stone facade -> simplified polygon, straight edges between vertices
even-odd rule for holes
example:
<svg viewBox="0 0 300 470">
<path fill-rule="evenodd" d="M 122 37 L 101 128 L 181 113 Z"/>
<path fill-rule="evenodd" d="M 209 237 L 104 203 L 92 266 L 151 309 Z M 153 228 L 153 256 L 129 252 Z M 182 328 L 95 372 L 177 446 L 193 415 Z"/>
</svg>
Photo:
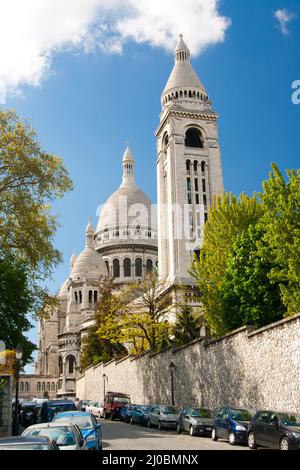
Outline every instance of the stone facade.
<svg viewBox="0 0 300 470">
<path fill-rule="evenodd" d="M 58 384 L 58 380 L 57 376 L 46 375 L 26 374 L 21 374 L 19 380 L 19 398 L 28 401 L 32 400 L 34 398 L 43 398 L 44 393 L 47 392 L 50 399 L 55 399 L 57 396 Z"/>
<path fill-rule="evenodd" d="M 176 350 L 169 349 L 156 355 L 146 354 L 136 358 L 130 357 L 118 362 L 114 361 L 87 369 L 82 377 L 77 380 L 77 396 L 82 399 L 103 400 L 103 385 L 104 381 L 103 374 L 106 374 L 106 390 L 122 392 L 129 394 L 133 403 L 169 403 L 171 398 L 169 366 L 171 362 L 176 366 L 174 374 L 174 392 L 176 405 L 198 405 L 214 409 L 225 404 L 247 408 L 252 412 L 262 408 L 300 412 L 300 314 L 292 318 L 275 323 L 259 330 L 255 330 L 251 327 L 245 327 L 216 340 L 202 339 Z"/>
<path fill-rule="evenodd" d="M 0 375 L 0 438 L 3 437 L 10 436 L 12 429 L 12 399 L 13 377 L 10 375 Z"/>
</svg>

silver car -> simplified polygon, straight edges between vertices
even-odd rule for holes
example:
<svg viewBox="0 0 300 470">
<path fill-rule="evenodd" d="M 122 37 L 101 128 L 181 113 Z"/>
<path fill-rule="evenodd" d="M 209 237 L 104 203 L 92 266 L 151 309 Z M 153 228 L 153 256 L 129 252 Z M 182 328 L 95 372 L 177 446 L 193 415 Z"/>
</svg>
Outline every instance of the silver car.
<svg viewBox="0 0 300 470">
<path fill-rule="evenodd" d="M 82 436 L 81 432 L 78 427 L 67 422 L 63 423 L 57 423 L 45 423 L 33 425 L 29 427 L 23 431 L 22 436 L 33 437 L 43 436 L 48 437 L 50 441 L 54 441 L 58 446 L 60 450 L 86 450 L 86 443 Z"/>
<path fill-rule="evenodd" d="M 213 415 L 214 417 L 214 413 L 210 410 L 202 408 L 185 408 L 180 414 L 178 419 L 177 428 L 177 432 L 180 433 L 184 431 L 189 433 L 192 436 L 198 435 L 203 436 L 211 436 L 212 431 L 214 422 Z"/>
<path fill-rule="evenodd" d="M 173 406 L 167 405 L 156 405 L 151 407 L 148 418 L 148 427 L 157 426 L 160 431 L 164 428 L 176 428 L 178 420 L 179 412 L 180 411 Z"/>
</svg>

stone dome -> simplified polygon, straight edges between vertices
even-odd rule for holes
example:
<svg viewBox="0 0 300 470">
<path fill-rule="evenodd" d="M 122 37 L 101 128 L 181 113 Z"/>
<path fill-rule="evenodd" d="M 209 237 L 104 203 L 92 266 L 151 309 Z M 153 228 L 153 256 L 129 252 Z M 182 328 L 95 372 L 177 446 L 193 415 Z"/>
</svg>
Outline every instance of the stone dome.
<svg viewBox="0 0 300 470">
<path fill-rule="evenodd" d="M 68 295 L 68 278 L 62 285 L 59 291 L 58 296 L 61 299 L 66 299 Z"/>
<path fill-rule="evenodd" d="M 76 259 L 71 270 L 70 276 L 72 280 L 81 279 L 84 277 L 88 278 L 99 279 L 99 278 L 107 275 L 107 269 L 103 259 L 101 255 L 95 250 L 94 243 L 94 230 L 92 226 L 92 222 L 90 221 L 86 229 L 86 244 L 85 248 L 81 253 Z"/>
</svg>

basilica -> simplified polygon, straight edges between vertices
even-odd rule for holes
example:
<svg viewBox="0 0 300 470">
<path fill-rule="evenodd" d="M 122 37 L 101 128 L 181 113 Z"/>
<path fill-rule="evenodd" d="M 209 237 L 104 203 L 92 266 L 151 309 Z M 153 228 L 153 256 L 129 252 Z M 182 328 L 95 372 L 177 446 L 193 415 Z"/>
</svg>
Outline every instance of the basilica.
<svg viewBox="0 0 300 470">
<path fill-rule="evenodd" d="M 39 377 L 55 377 L 55 393 L 59 396 L 74 396 L 76 392 L 76 379 L 80 365 L 80 353 L 84 336 L 93 324 L 95 309 L 98 303 L 101 282 L 108 277 L 112 277 L 117 288 L 142 279 L 157 266 L 160 277 L 164 279 L 171 290 L 176 286 L 185 286 L 188 290 L 194 283 L 189 273 L 193 257 L 201 245 L 203 238 L 203 229 L 213 197 L 223 192 L 223 178 L 218 133 L 218 115 L 214 112 L 207 92 L 190 63 L 190 52 L 181 35 L 174 54 L 175 64 L 161 96 L 161 106 L 160 123 L 156 131 L 157 145 L 157 205 L 153 205 L 145 193 L 137 186 L 135 178 L 135 159 L 129 147 L 125 150 L 120 166 L 121 183 L 119 189 L 113 193 L 101 210 L 96 228 L 90 220 L 83 235 L 84 249 L 77 257 L 74 253 L 71 258 L 69 275 L 58 293 L 59 306 L 53 314 L 40 322 L 39 351 L 36 373 Z M 50 382 L 39 382 L 40 391 L 46 391 Z"/>
</svg>

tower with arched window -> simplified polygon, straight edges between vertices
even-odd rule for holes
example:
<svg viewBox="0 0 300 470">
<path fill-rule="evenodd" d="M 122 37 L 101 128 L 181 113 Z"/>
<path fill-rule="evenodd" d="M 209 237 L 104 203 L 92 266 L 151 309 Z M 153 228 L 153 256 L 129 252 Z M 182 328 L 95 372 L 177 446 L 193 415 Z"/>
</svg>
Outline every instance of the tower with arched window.
<svg viewBox="0 0 300 470">
<path fill-rule="evenodd" d="M 213 197 L 223 192 L 223 181 L 220 151 L 218 136 L 218 115 L 214 112 L 207 92 L 194 70 L 190 62 L 190 52 L 181 35 L 175 51 L 175 64 L 161 97 L 162 112 L 160 118 L 160 124 L 156 133 L 158 150 L 157 173 L 158 199 L 158 254 L 160 275 L 175 284 L 192 284 L 192 279 L 189 273 L 194 252 L 199 249 L 203 240 L 203 233 L 204 225 L 208 218 L 209 210 Z"/>
</svg>

